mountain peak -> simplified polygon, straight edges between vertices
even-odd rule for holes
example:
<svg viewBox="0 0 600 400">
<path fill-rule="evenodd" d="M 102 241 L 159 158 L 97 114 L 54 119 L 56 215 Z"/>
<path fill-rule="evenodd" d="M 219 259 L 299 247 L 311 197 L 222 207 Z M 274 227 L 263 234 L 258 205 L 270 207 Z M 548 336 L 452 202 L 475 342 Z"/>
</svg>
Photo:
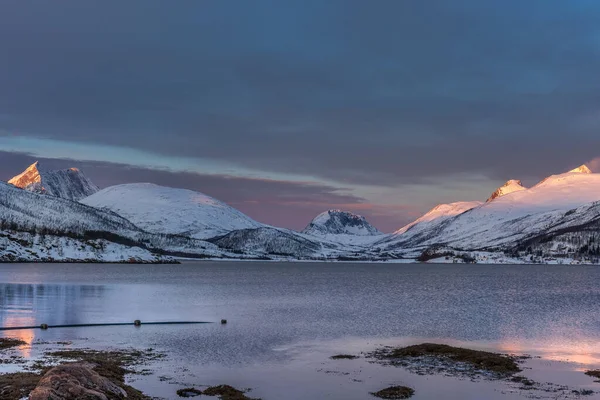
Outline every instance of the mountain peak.
<svg viewBox="0 0 600 400">
<path fill-rule="evenodd" d="M 488 198 L 486 202 L 490 202 L 497 198 L 514 192 L 521 191 L 526 189 L 522 184 L 521 180 L 509 180 L 503 185 L 494 191 L 490 197 Z"/>
<path fill-rule="evenodd" d="M 577 173 L 590 174 L 593 172 L 584 164 L 568 172 L 571 173 Z"/>
<path fill-rule="evenodd" d="M 320 214 L 314 218 L 311 222 L 301 233 L 314 235 L 335 234 L 342 234 L 360 236 L 370 236 L 379 235 L 382 233 L 374 227 L 362 216 L 349 212 L 344 211 L 337 209 L 331 209 Z"/>
<path fill-rule="evenodd" d="M 7 182 L 13 185 L 24 189 L 29 186 L 30 190 L 28 191 L 39 192 L 43 192 L 43 188 L 41 185 L 41 176 L 38 168 L 39 164 L 38 160 L 32 164 L 20 174 L 14 177 Z"/>
<path fill-rule="evenodd" d="M 43 194 L 47 194 L 76 201 L 88 196 L 98 191 L 100 189 L 95 185 L 80 171 L 76 168 L 72 168 L 61 170 L 47 171 L 41 168 L 40 163 L 36 161 L 28 167 L 25 171 L 9 180 L 8 183 L 28 191 Z"/>
</svg>

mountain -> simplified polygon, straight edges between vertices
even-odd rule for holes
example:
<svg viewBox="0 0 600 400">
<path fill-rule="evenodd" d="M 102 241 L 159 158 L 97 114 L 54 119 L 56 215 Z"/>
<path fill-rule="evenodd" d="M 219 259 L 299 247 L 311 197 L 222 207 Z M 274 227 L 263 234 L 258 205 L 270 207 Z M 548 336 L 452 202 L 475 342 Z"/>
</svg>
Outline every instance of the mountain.
<svg viewBox="0 0 600 400">
<path fill-rule="evenodd" d="M 319 256 L 322 246 L 317 242 L 310 240 L 299 235 L 295 232 L 271 227 L 262 227 L 260 228 L 236 230 L 220 237 L 209 239 L 210 242 L 215 244 L 222 248 L 236 252 L 265 255 L 291 256 L 296 258 L 315 257 Z"/>
<path fill-rule="evenodd" d="M 339 210 L 330 210 L 320 214 L 312 220 L 310 224 L 301 232 L 310 235 L 344 235 L 371 236 L 382 235 L 382 233 L 374 227 L 363 217 L 352 213 Z"/>
<path fill-rule="evenodd" d="M 50 250 L 60 252 L 62 258 L 54 258 L 58 260 L 85 260 L 108 261 L 125 260 L 141 254 L 145 255 L 145 261 L 151 261 L 164 255 L 181 256 L 193 258 L 216 257 L 233 257 L 213 244 L 200 240 L 178 236 L 148 233 L 114 212 L 107 210 L 102 210 L 70 200 L 30 192 L 5 183 L 0 182 L 0 237 L 4 238 L 4 248 L 0 243 L 0 261 L 5 250 L 12 248 L 19 253 L 21 249 L 34 260 L 40 261 L 26 249 L 40 250 L 42 254 L 48 255 L 46 246 L 39 247 L 39 239 L 54 243 Z M 6 245 L 6 237 L 11 238 L 12 246 Z M 91 247 L 93 254 L 88 252 Z"/>
<path fill-rule="evenodd" d="M 497 198 L 514 192 L 521 191 L 526 189 L 519 180 L 509 180 L 502 186 L 495 190 L 492 194 L 487 200 L 486 202 L 490 202 Z"/>
<path fill-rule="evenodd" d="M 78 260 L 111 261 L 127 261 L 131 259 L 146 261 L 156 261 L 161 258 L 142 245 L 134 245 L 136 234 L 143 233 L 128 221 L 114 214 L 105 212 L 68 200 L 51 196 L 43 196 L 0 182 L 0 261 L 42 261 L 53 260 L 57 261 Z"/>
<path fill-rule="evenodd" d="M 592 172 L 586 165 L 582 165 L 568 172 L 573 173 L 578 173 L 591 174 Z"/>
<path fill-rule="evenodd" d="M 408 236 L 409 230 L 386 241 L 385 249 L 416 248 L 424 248 L 432 246 L 448 246 L 454 248 L 468 250 L 506 248 L 536 235 L 546 232 L 563 218 L 565 213 L 589 203 L 600 200 L 600 174 L 587 173 L 587 168 L 580 167 L 574 171 L 548 177 L 533 187 L 525 190 L 518 190 L 494 199 L 446 220 L 442 224 L 424 229 L 419 236 Z"/>
<path fill-rule="evenodd" d="M 529 237 L 517 243 L 513 249 L 514 254 L 522 256 L 551 257 L 586 257 L 596 263 L 600 263 L 600 201 L 570 210 L 555 219 L 550 227 L 544 231 Z"/>
<path fill-rule="evenodd" d="M 106 188 L 82 200 L 81 203 L 97 208 L 110 210 L 122 216 L 148 232 L 166 234 L 174 234 L 199 239 L 205 239 L 222 235 L 235 230 L 258 228 L 264 226 L 241 212 L 211 197 L 195 191 L 160 186 L 148 183 L 136 183 L 119 185 Z"/>
<path fill-rule="evenodd" d="M 470 202 L 457 202 L 446 204 L 441 204 L 435 207 L 425 214 L 413 222 L 394 232 L 394 235 L 399 235 L 411 230 L 411 234 L 430 229 L 435 226 L 450 218 L 463 213 L 482 204 L 480 201 L 472 201 Z"/>
<path fill-rule="evenodd" d="M 38 161 L 31 165 L 23 172 L 9 180 L 8 183 L 31 192 L 46 194 L 62 198 L 73 200 L 79 200 L 99 191 L 99 188 L 94 184 L 79 170 L 75 168 L 60 170 L 44 170 Z"/>
</svg>

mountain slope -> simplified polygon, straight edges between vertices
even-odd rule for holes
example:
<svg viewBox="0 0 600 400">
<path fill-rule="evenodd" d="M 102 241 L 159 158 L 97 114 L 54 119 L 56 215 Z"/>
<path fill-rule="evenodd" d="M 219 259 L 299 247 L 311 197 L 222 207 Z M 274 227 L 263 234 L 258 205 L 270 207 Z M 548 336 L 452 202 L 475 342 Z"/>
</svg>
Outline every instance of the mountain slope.
<svg viewBox="0 0 600 400">
<path fill-rule="evenodd" d="M 113 261 L 127 261 L 131 259 L 146 261 L 156 261 L 160 259 L 144 246 L 133 245 L 142 232 L 128 221 L 112 213 L 105 212 L 68 200 L 56 197 L 37 194 L 0 182 L 0 261 L 44 261 L 53 260 L 57 261 L 78 260 Z"/>
<path fill-rule="evenodd" d="M 82 172 L 75 168 L 60 170 L 49 171 L 41 168 L 39 162 L 35 162 L 22 173 L 9 180 L 8 183 L 31 192 L 46 194 L 72 200 L 79 200 L 99 191 L 99 188 L 88 179 Z"/>
<path fill-rule="evenodd" d="M 389 242 L 391 247 L 423 247 L 442 245 L 463 249 L 480 249 L 509 246 L 528 237 L 544 232 L 560 221 L 568 211 L 600 199 L 600 174 L 569 172 L 563 174 L 550 176 L 532 188 L 513 192 L 471 209 L 447 220 L 440 226 L 425 230 L 417 239 L 400 235 Z"/>
<path fill-rule="evenodd" d="M 200 239 L 204 239 L 219 236 L 238 229 L 249 229 L 262 227 L 262 225 L 239 211 L 215 199 L 201 193 L 189 190 L 164 187 L 148 183 L 138 183 L 113 186 L 102 190 L 82 200 L 81 203 L 97 208 L 110 210 L 126 218 L 139 227 L 149 232 L 165 234 L 175 234 Z"/>
<path fill-rule="evenodd" d="M 393 233 L 399 235 L 411 230 L 412 235 L 418 231 L 430 229 L 434 226 L 437 225 L 450 218 L 463 213 L 482 204 L 480 201 L 473 201 L 469 202 L 458 202 L 446 204 L 442 204 L 435 207 L 418 219 Z"/>
<path fill-rule="evenodd" d="M 502 186 L 497 189 L 492 194 L 487 200 L 486 202 L 490 202 L 497 198 L 514 192 L 521 191 L 526 189 L 519 180 L 509 180 Z"/>
<path fill-rule="evenodd" d="M 233 231 L 223 236 L 209 239 L 210 242 L 215 244 L 222 248 L 237 252 L 267 255 L 275 255 L 292 256 L 297 258 L 317 256 L 321 248 L 320 244 L 303 237 L 294 232 L 270 227 L 260 227 L 262 228 L 246 229 Z"/>
<path fill-rule="evenodd" d="M 170 255 L 180 255 L 188 257 L 216 257 L 229 256 L 212 244 L 204 241 L 177 236 L 156 234 L 145 232 L 128 220 L 109 210 L 102 210 L 66 199 L 34 193 L 0 182 L 0 232 L 8 233 L 12 232 L 34 235 L 70 238 L 84 244 L 90 241 L 106 241 L 116 243 L 137 253 L 136 248 L 142 248 L 149 256 L 153 252 Z"/>
</svg>

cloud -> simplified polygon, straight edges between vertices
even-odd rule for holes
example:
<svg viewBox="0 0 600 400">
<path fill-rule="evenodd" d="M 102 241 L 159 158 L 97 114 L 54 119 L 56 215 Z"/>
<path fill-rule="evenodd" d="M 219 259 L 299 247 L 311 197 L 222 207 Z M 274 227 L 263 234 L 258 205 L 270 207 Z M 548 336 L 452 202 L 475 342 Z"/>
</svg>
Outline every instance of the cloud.
<svg viewBox="0 0 600 400">
<path fill-rule="evenodd" d="M 590 170 L 595 173 L 600 173 L 600 157 L 596 157 L 585 164 L 590 168 Z"/>
<path fill-rule="evenodd" d="M 120 148 L 150 166 L 165 159 L 210 160 L 224 172 L 229 167 L 279 174 L 299 174 L 346 185 L 402 186 L 407 184 L 426 183 L 474 171 L 496 181 L 514 177 L 534 180 L 596 156 L 593 149 L 598 147 L 600 64 L 597 42 L 600 32 L 600 6 L 595 2 L 506 1 L 495 3 L 466 0 L 455 2 L 345 1 L 259 1 L 231 6 L 225 2 L 143 3 L 144 14 L 139 13 L 142 3 L 59 5 L 39 1 L 34 7 L 16 2 L 6 5 L 0 18 L 0 111 L 0 128 L 22 141 L 26 138 L 49 139 L 98 147 L 97 156 L 111 162 L 112 149 Z"/>
</svg>

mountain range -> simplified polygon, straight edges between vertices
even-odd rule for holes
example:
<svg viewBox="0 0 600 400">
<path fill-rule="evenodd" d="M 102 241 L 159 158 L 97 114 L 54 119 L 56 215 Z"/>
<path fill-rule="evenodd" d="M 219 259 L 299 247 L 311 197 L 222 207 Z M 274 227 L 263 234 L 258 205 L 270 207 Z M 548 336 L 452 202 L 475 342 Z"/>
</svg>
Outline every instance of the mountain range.
<svg viewBox="0 0 600 400">
<path fill-rule="evenodd" d="M 36 162 L 6 183 L 0 183 L 0 261 L 169 262 L 175 257 L 206 258 L 277 259 L 407 261 L 463 262 L 595 262 L 600 258 L 600 175 L 583 166 L 562 174 L 550 176 L 528 189 L 517 179 L 510 180 L 493 192 L 486 201 L 465 201 L 439 205 L 411 223 L 390 234 L 383 234 L 361 216 L 340 210 L 330 210 L 318 214 L 302 232 L 262 224 L 223 202 L 199 192 L 144 183 L 116 185 L 101 190 L 80 171 L 74 168 L 55 171 L 45 170 Z"/>
</svg>

